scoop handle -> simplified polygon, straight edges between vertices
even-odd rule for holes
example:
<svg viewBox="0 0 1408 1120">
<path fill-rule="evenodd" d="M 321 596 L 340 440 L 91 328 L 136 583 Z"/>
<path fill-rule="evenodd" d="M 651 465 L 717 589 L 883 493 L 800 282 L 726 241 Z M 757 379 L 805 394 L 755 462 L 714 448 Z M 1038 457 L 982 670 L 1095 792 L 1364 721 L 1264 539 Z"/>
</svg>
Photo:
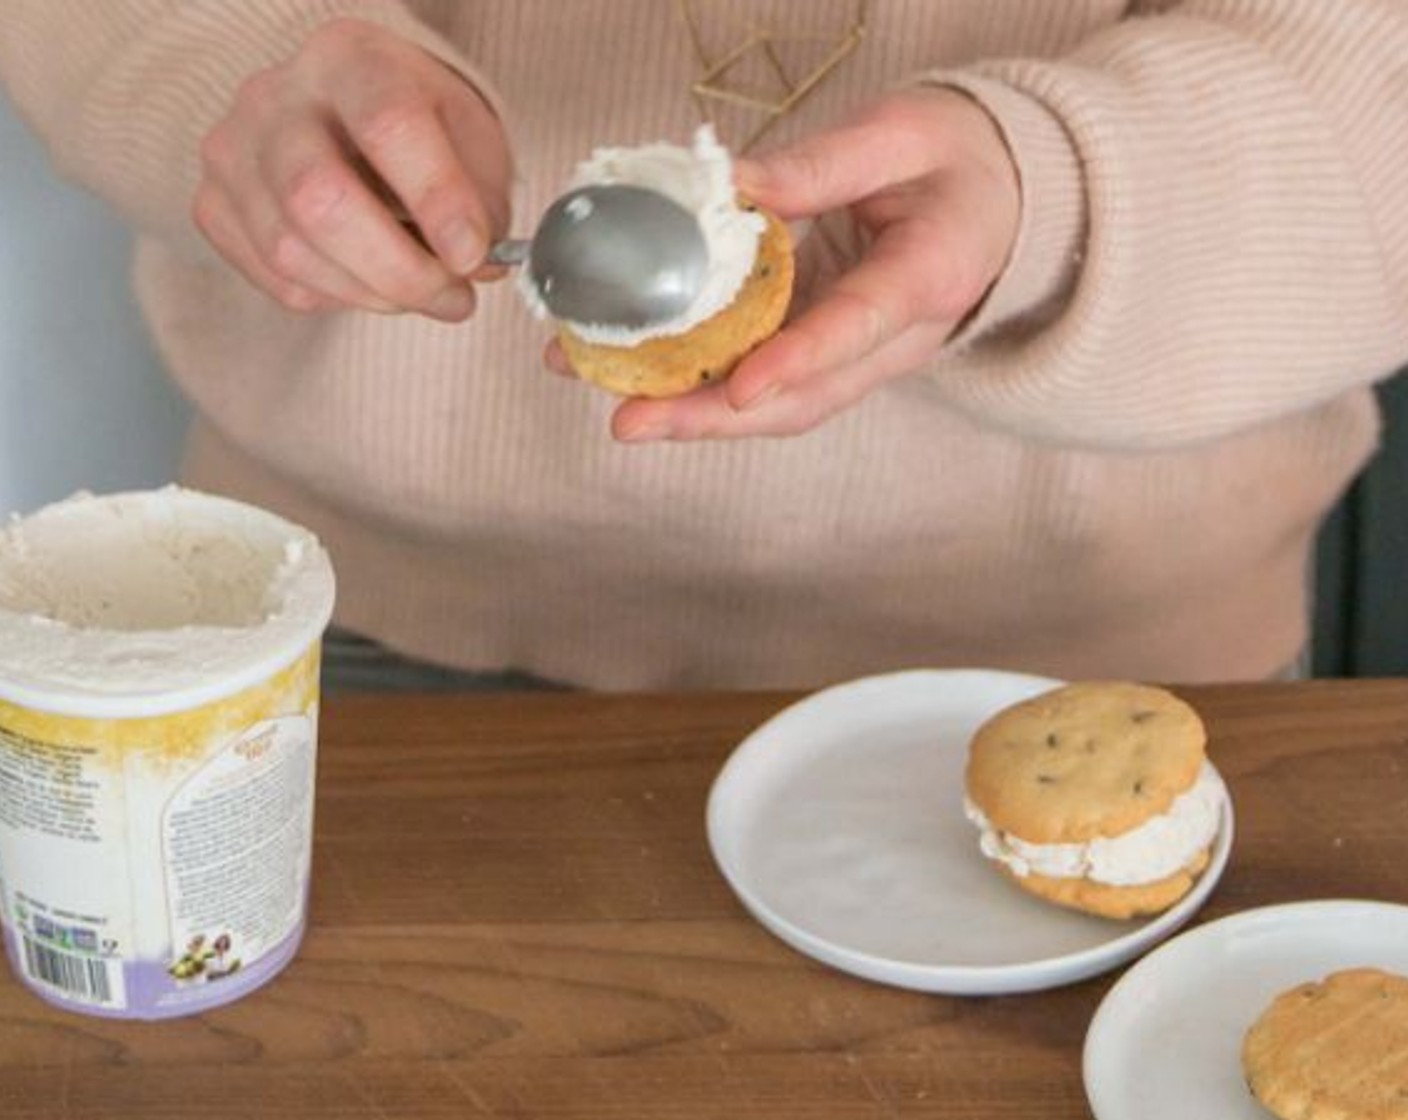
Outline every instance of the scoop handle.
<svg viewBox="0 0 1408 1120">
<path fill-rule="evenodd" d="M 528 258 L 532 242 L 527 239 L 506 239 L 497 242 L 491 246 L 486 258 L 486 263 L 501 266 L 515 266 L 523 264 Z"/>
</svg>

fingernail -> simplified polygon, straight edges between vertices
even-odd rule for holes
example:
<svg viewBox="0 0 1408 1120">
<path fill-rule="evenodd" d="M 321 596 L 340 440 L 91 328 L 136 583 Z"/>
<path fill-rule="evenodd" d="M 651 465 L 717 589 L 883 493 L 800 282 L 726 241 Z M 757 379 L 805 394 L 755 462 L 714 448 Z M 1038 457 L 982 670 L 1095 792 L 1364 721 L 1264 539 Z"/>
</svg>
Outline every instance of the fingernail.
<svg viewBox="0 0 1408 1120">
<path fill-rule="evenodd" d="M 456 284 L 447 288 L 437 295 L 426 308 L 427 313 L 435 318 L 449 321 L 458 322 L 469 316 L 474 309 L 475 303 L 473 293 L 468 287 Z"/>
<path fill-rule="evenodd" d="M 486 250 L 486 240 L 476 226 L 467 219 L 457 219 L 443 230 L 442 236 L 447 266 L 458 275 L 469 275 L 481 262 Z"/>
<path fill-rule="evenodd" d="M 729 400 L 736 411 L 746 411 L 754 409 L 769 401 L 779 393 L 781 386 L 776 382 L 765 382 L 746 395 L 739 397 L 737 395 Z"/>
<path fill-rule="evenodd" d="M 642 425 L 619 433 L 618 437 L 621 441 L 630 443 L 658 441 L 669 438 L 671 431 L 667 424 L 656 422 Z"/>
</svg>

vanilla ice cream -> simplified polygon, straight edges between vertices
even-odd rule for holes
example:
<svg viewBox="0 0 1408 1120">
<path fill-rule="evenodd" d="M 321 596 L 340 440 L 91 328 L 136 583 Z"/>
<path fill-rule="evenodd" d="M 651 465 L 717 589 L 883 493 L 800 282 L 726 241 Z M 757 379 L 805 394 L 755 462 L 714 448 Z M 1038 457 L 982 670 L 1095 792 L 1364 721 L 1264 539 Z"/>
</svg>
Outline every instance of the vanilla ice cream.
<svg viewBox="0 0 1408 1120">
<path fill-rule="evenodd" d="M 1113 886 L 1130 886 L 1156 882 L 1187 868 L 1212 842 L 1217 834 L 1226 793 L 1222 780 L 1210 764 L 1204 761 L 1194 785 L 1175 799 L 1167 811 L 1118 836 L 1097 838 L 1084 843 L 1033 844 L 995 828 L 978 806 L 965 796 L 964 814 L 981 830 L 980 850 L 989 858 L 1002 863 L 1020 878 L 1031 874 L 1060 879 L 1083 878 Z"/>
<path fill-rule="evenodd" d="M 600 148 L 577 168 L 569 188 L 620 183 L 658 191 L 697 217 L 708 251 L 708 270 L 699 294 L 684 313 L 672 319 L 638 328 L 574 322 L 568 324 L 574 333 L 587 342 L 622 347 L 635 346 L 649 339 L 685 333 L 730 305 L 740 291 L 755 262 L 766 220 L 762 214 L 738 206 L 730 154 L 718 141 L 711 126 L 705 125 L 696 132 L 691 148 L 662 143 L 633 148 Z M 517 277 L 519 291 L 539 319 L 550 315 L 533 283 L 529 269 L 522 268 Z"/>
<path fill-rule="evenodd" d="M 134 695 L 228 692 L 243 679 L 257 680 L 267 659 L 303 634 L 319 632 L 332 596 L 332 573 L 327 557 L 312 534 L 253 507 L 169 486 L 162 491 L 97 497 L 81 494 L 10 523 L 0 534 L 0 696 L 22 701 L 29 690 L 69 692 L 99 713 L 103 697 L 120 697 L 119 706 L 130 706 Z"/>
</svg>

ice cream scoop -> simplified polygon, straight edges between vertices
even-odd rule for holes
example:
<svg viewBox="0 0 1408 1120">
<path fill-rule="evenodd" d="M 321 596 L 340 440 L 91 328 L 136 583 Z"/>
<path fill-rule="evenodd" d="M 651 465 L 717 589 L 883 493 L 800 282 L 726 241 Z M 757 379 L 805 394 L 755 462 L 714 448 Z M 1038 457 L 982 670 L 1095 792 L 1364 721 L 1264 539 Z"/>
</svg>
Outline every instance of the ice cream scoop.
<svg viewBox="0 0 1408 1120">
<path fill-rule="evenodd" d="M 531 239 L 498 241 L 490 250 L 489 263 L 526 266 L 532 284 L 549 312 L 560 320 L 634 329 L 673 319 L 690 308 L 704 284 L 709 264 L 708 246 L 696 216 L 666 195 L 642 186 L 616 183 L 581 186 L 563 195 L 548 208 Z"/>
</svg>

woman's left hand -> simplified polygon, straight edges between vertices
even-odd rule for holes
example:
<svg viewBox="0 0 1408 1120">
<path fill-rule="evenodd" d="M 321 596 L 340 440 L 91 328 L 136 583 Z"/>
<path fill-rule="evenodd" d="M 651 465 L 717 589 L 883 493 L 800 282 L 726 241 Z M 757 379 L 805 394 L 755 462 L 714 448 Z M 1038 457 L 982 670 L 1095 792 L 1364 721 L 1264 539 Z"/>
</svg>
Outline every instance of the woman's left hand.
<svg viewBox="0 0 1408 1120">
<path fill-rule="evenodd" d="M 846 206 L 871 240 L 862 260 L 817 293 L 815 302 L 741 362 L 729 380 L 671 400 L 629 400 L 617 408 L 612 425 L 614 437 L 627 441 L 797 435 L 814 428 L 886 382 L 910 374 L 930 361 L 959 324 L 975 309 L 1003 269 L 1015 241 L 1021 209 L 1017 170 L 994 121 L 980 105 L 956 89 L 934 88 L 909 91 L 877 101 L 848 122 L 755 161 L 739 161 L 736 178 L 741 193 L 787 220 L 812 217 Z"/>
</svg>

